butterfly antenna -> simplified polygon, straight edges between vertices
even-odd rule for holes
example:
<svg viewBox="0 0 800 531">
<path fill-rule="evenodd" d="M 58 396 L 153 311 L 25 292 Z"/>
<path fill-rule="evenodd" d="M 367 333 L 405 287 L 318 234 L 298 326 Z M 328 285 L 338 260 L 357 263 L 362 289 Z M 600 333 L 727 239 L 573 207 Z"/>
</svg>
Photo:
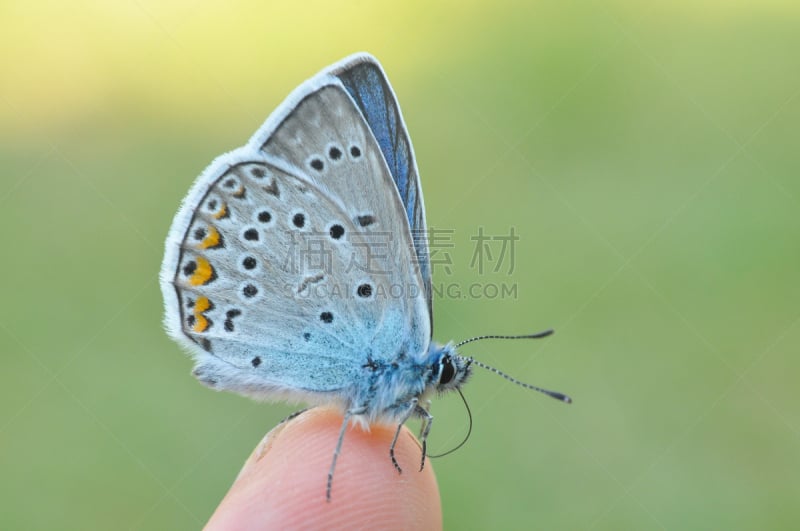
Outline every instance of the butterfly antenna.
<svg viewBox="0 0 800 531">
<path fill-rule="evenodd" d="M 447 451 L 440 454 L 434 455 L 427 454 L 427 458 L 437 458 L 445 456 L 450 454 L 454 452 L 460 448 L 466 443 L 470 436 L 472 431 L 473 425 L 473 420 L 470 408 L 460 388 L 455 388 L 461 397 L 466 409 L 468 414 L 469 424 L 468 431 L 466 435 L 462 441 L 458 445 L 451 449 Z"/>
<path fill-rule="evenodd" d="M 488 339 L 537 339 L 546 337 L 554 333 L 554 329 L 549 329 L 538 333 L 522 335 L 486 335 L 474 337 L 460 342 L 454 346 L 458 349 L 459 347 L 472 342 Z"/>
<path fill-rule="evenodd" d="M 572 403 L 572 399 L 567 395 L 557 392 L 545 389 L 520 381 L 501 371 L 495 368 L 480 362 L 472 358 L 459 357 L 467 363 L 475 365 L 490 371 L 502 377 L 511 382 L 527 389 L 536 391 L 568 404 Z"/>
<path fill-rule="evenodd" d="M 521 381 L 493 367 L 478 361 L 470 357 L 458 356 L 469 365 L 473 364 L 490 371 L 502 377 L 507 380 L 524 388 L 536 391 L 568 404 L 573 402 L 569 395 L 541 388 Z M 552 328 L 538 333 L 532 334 L 511 336 L 503 335 L 489 335 L 479 336 L 462 341 L 454 346 L 457 348 L 471 342 L 486 339 L 537 339 L 549 336 L 555 332 Z"/>
</svg>

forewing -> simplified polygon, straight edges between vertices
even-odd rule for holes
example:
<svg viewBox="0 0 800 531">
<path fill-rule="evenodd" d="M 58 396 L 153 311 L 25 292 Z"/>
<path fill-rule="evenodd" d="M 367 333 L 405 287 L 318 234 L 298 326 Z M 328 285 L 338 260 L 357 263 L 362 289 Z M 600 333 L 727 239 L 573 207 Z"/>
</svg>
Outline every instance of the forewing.
<svg viewBox="0 0 800 531">
<path fill-rule="evenodd" d="M 415 252 L 426 296 L 429 312 L 432 320 L 432 302 L 431 275 L 425 213 L 422 191 L 412 145 L 397 99 L 385 73 L 376 59 L 366 54 L 359 54 L 332 69 L 331 73 L 339 78 L 365 118 L 380 147 L 403 205 L 414 242 Z"/>
<path fill-rule="evenodd" d="M 408 324 L 401 333 L 411 335 L 411 343 L 425 353 L 431 332 L 429 298 L 405 215 L 405 211 L 382 151 L 364 116 L 339 80 L 322 76 L 318 86 L 299 97 L 291 112 L 276 120 L 267 134 L 256 134 L 253 145 L 269 155 L 277 157 L 297 167 L 331 199 L 340 203 L 351 219 L 371 241 L 369 269 L 383 277 L 386 287 L 392 292 L 385 298 L 386 310 L 406 313 Z M 378 354 L 388 359 L 396 354 L 396 348 Z M 387 255 L 381 263 L 380 255 Z M 412 350 L 412 356 L 421 352 Z"/>
</svg>

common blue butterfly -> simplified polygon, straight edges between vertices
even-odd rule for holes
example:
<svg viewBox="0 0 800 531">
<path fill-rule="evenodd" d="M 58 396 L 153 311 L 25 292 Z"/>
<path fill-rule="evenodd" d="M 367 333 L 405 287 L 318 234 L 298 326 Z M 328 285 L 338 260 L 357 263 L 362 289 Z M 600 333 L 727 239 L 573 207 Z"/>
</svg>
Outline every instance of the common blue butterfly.
<svg viewBox="0 0 800 531">
<path fill-rule="evenodd" d="M 328 476 L 326 495 L 329 500 L 334 470 L 348 423 L 397 423 L 397 433 L 410 416 L 422 417 L 422 464 L 432 419 L 427 398 L 434 393 L 458 389 L 470 375 L 472 364 L 486 368 L 522 385 L 568 402 L 567 396 L 524 384 L 455 351 L 458 344 L 433 344 L 431 275 L 422 192 L 412 146 L 394 93 L 378 60 L 364 53 L 351 56 L 319 73 L 292 92 L 245 146 L 217 158 L 198 178 L 183 201 L 168 234 L 160 279 L 165 305 L 165 324 L 170 336 L 187 349 L 196 362 L 193 373 L 204 385 L 261 399 L 336 405 L 343 411 L 344 419 Z M 392 443 L 388 453 L 399 471 Z"/>
</svg>

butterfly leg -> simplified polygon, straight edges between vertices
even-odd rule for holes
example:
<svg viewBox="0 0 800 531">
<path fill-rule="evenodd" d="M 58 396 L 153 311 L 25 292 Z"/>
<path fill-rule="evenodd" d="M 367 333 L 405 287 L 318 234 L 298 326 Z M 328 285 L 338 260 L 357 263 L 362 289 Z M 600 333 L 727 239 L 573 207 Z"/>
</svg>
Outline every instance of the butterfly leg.
<svg viewBox="0 0 800 531">
<path fill-rule="evenodd" d="M 406 413 L 402 418 L 398 425 L 389 450 L 391 460 L 398 473 L 402 473 L 402 470 L 396 459 L 394 450 L 400 433 L 404 424 L 411 416 L 415 411 L 418 406 L 418 398 L 414 397 L 408 404 L 409 406 Z"/>
<path fill-rule="evenodd" d="M 422 416 L 422 422 L 420 427 L 420 431 L 418 437 L 421 439 L 426 428 L 427 422 L 427 415 Z M 426 412 L 430 411 L 431 404 L 431 400 L 425 400 L 425 405 L 421 406 Z"/>
<path fill-rule="evenodd" d="M 433 421 L 433 417 L 428 410 L 421 406 L 416 405 L 414 409 L 415 413 L 423 418 L 420 439 L 422 446 L 422 454 L 421 458 L 420 471 L 424 470 L 425 461 L 427 453 L 427 440 Z M 427 405 L 431 405 L 429 401 Z"/>
<path fill-rule="evenodd" d="M 327 479 L 326 494 L 326 501 L 331 502 L 331 495 L 334 471 L 338 457 L 341 451 L 343 441 L 346 429 L 352 417 L 363 413 L 367 409 L 363 407 L 362 408 L 352 409 L 345 412 L 343 421 L 332 460 Z"/>
</svg>

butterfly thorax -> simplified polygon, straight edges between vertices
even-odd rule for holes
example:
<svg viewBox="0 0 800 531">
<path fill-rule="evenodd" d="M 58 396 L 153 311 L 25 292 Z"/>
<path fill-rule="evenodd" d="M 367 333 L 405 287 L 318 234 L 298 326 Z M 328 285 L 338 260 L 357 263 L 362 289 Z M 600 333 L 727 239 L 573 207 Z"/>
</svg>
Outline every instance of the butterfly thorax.
<svg viewBox="0 0 800 531">
<path fill-rule="evenodd" d="M 362 383 L 355 390 L 353 399 L 350 405 L 351 410 L 360 411 L 360 417 L 368 423 L 376 422 L 393 423 L 400 422 L 411 415 L 418 404 L 424 405 L 429 396 L 435 392 L 442 393 L 455 389 L 465 382 L 471 373 L 468 361 L 456 354 L 452 344 L 442 345 L 431 343 L 425 356 L 415 357 L 402 354 L 389 361 L 377 361 L 368 359 L 363 368 L 367 374 Z"/>
</svg>

